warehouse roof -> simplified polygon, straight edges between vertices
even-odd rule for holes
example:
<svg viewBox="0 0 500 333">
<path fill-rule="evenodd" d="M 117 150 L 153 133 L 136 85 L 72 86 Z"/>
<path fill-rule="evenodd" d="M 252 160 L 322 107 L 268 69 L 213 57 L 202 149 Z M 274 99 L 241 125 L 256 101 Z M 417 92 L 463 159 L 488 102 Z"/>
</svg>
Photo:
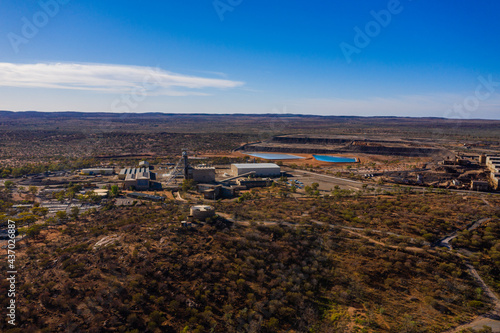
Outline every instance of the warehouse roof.
<svg viewBox="0 0 500 333">
<path fill-rule="evenodd" d="M 233 164 L 235 167 L 240 168 L 279 168 L 279 166 L 277 164 L 273 163 L 241 163 L 237 164 Z"/>
<path fill-rule="evenodd" d="M 127 180 L 142 179 L 151 179 L 151 173 L 147 171 L 148 172 L 140 172 L 129 174 L 127 174 L 125 179 Z"/>
</svg>

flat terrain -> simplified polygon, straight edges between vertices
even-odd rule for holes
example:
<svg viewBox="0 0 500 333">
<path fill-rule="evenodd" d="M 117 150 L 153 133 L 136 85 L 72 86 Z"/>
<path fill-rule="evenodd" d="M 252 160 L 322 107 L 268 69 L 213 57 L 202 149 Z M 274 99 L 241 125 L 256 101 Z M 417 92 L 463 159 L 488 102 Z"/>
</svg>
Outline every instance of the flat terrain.
<svg viewBox="0 0 500 333">
<path fill-rule="evenodd" d="M 226 153 L 244 144 L 267 140 L 275 136 L 294 133 L 319 133 L 331 135 L 341 135 L 356 136 L 361 139 L 369 137 L 411 138 L 446 147 L 460 147 L 465 143 L 480 146 L 484 149 L 498 149 L 500 141 L 500 121 L 486 120 L 450 120 L 435 118 L 383 118 L 298 116 L 292 115 L 207 115 L 137 114 L 75 113 L 0 112 L 0 158 L 5 162 L 18 165 L 23 163 L 60 160 L 64 158 L 82 158 L 105 156 L 120 158 L 165 157 L 179 154 L 180 148 L 187 148 L 193 152 L 208 153 Z"/>
<path fill-rule="evenodd" d="M 449 186 L 452 179 L 467 181 L 487 178 L 486 170 L 476 159 L 482 153 L 499 151 L 500 121 L 392 118 L 308 117 L 289 115 L 208 115 L 33 113 L 0 113 L 0 223 L 15 219 L 18 230 L 16 260 L 20 272 L 17 287 L 19 329 L 9 330 L 4 321 L 0 322 L 2 332 L 316 332 L 448 332 L 490 325 L 496 330 L 500 281 L 500 195 Z M 279 136 L 304 137 L 320 132 L 318 139 L 333 138 L 346 147 L 418 147 L 437 150 L 438 154 L 402 156 L 388 150 L 334 154 L 357 157 L 359 163 L 327 163 L 314 160 L 310 151 L 296 152 L 306 159 L 279 161 L 285 177 L 276 177 L 267 187 L 238 190 L 233 198 L 206 200 L 193 183 L 179 179 L 172 187 L 144 192 L 164 197 L 163 203 L 128 198 L 117 176 L 82 176 L 78 170 L 87 167 L 134 167 L 145 158 L 159 175 L 170 172 L 178 161 L 183 147 L 189 151 L 191 165 L 214 165 L 218 179 L 227 177 L 231 164 L 252 161 L 243 148 L 249 145 L 280 145 Z M 217 215 L 186 228 L 181 221 L 192 221 L 189 207 L 200 204 L 213 205 Z M 100 197 L 92 190 L 109 188 L 109 197 Z M 336 143 L 315 143 L 336 151 Z M 2 279 L 0 293 L 6 295 L 8 284 Z M 455 156 L 463 157 L 462 165 L 455 161 Z M 6 306 L 7 298 L 0 298 L 1 306 Z"/>
</svg>

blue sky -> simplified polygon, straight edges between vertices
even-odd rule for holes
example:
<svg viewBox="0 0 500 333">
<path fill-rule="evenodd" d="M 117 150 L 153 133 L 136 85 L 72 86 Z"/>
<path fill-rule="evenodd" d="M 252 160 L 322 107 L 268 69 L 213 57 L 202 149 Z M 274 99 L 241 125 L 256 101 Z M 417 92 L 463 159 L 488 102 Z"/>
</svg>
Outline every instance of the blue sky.
<svg viewBox="0 0 500 333">
<path fill-rule="evenodd" d="M 67 0 L 23 1 L 5 0 L 0 3 L 0 110 L 149 112 L 210 113 L 285 113 L 375 116 L 422 116 L 500 119 L 500 3 L 494 0 L 473 2 L 462 0 L 318 1 L 203 0 L 163 1 L 87 1 Z"/>
</svg>

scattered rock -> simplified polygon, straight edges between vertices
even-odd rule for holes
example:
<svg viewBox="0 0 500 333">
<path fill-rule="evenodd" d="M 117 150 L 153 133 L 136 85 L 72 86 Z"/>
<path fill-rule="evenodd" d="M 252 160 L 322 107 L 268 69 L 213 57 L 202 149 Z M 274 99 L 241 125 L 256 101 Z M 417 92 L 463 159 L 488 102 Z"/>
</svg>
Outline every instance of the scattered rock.
<svg viewBox="0 0 500 333">
<path fill-rule="evenodd" d="M 105 237 L 100 240 L 93 246 L 93 250 L 96 250 L 102 247 L 105 247 L 110 245 L 115 242 L 117 242 L 121 240 L 122 236 L 116 235 L 111 235 Z"/>
</svg>

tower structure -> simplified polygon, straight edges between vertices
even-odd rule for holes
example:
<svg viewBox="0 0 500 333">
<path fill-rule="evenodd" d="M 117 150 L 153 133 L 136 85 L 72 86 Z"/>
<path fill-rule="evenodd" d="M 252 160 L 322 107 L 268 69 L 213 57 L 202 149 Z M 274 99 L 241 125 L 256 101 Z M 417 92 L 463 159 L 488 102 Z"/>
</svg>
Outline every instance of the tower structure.
<svg viewBox="0 0 500 333">
<path fill-rule="evenodd" d="M 187 179 L 189 178 L 189 171 L 188 154 L 187 149 L 183 148 L 182 151 L 182 157 L 184 161 L 184 178 Z"/>
</svg>

